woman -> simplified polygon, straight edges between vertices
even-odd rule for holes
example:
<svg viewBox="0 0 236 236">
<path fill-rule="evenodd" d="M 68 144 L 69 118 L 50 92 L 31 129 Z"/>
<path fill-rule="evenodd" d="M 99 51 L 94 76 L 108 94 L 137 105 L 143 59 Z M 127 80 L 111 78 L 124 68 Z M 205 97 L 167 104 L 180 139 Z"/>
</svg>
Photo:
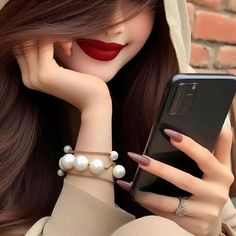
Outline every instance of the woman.
<svg viewBox="0 0 236 236">
<path fill-rule="evenodd" d="M 177 198 L 170 198 L 146 193 L 139 198 L 138 204 L 129 201 L 129 194 L 117 187 L 115 199 L 111 162 L 107 155 L 113 148 L 119 152 L 121 160 L 127 171 L 126 180 L 131 181 L 137 166 L 125 156 L 128 151 L 142 152 L 167 82 L 175 73 L 191 71 L 188 65 L 190 50 L 190 35 L 185 1 L 160 0 L 126 1 L 95 0 L 77 1 L 68 0 L 60 1 L 23 1 L 9 0 L 0 12 L 0 55 L 1 93 L 0 108 L 1 125 L 0 134 L 1 170 L 0 193 L 1 199 L 0 228 L 1 234 L 51 235 L 144 235 L 220 235 L 222 225 L 229 235 L 234 235 L 236 226 L 235 211 L 230 201 L 224 206 L 228 198 L 228 191 L 233 179 L 231 172 L 227 166 L 230 161 L 231 134 L 226 124 L 218 140 L 214 154 L 214 166 L 218 175 L 206 175 L 209 171 L 209 162 L 203 162 L 201 157 L 212 157 L 211 153 L 187 137 L 172 131 L 167 133 L 170 137 L 173 145 L 189 154 L 203 168 L 207 178 L 198 181 L 192 176 L 188 176 L 188 180 L 198 184 L 187 190 L 194 194 L 184 202 L 187 213 L 182 216 L 174 215 L 179 204 Z M 59 174 L 67 173 L 62 188 L 62 180 L 56 175 L 59 159 L 63 155 L 62 147 L 69 143 L 74 147 L 78 155 L 86 151 L 85 171 L 79 172 L 68 158 L 61 159 Z M 130 157 L 148 171 L 156 173 L 158 163 L 131 152 Z M 88 170 L 88 162 L 92 163 L 94 159 L 99 159 L 107 169 L 98 175 Z M 172 183 L 179 181 L 182 188 L 186 190 L 183 174 Z M 119 181 L 120 186 L 129 191 L 129 183 Z M 199 191 L 208 188 L 207 195 L 202 196 Z M 175 168 L 170 175 L 179 173 Z M 71 152 L 68 146 L 63 151 Z M 134 216 L 142 218 L 134 220 Z M 123 210 L 116 206 L 115 201 Z"/>
</svg>

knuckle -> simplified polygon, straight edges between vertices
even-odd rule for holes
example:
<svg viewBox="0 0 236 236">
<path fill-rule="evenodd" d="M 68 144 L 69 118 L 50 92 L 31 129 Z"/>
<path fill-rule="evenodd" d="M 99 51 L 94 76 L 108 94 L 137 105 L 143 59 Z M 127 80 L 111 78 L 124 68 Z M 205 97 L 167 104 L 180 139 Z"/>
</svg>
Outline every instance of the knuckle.
<svg viewBox="0 0 236 236">
<path fill-rule="evenodd" d="M 210 229 L 209 225 L 210 224 L 208 224 L 204 222 L 205 223 L 202 223 L 200 227 L 199 226 L 198 231 L 199 235 L 204 236 L 208 235 L 209 231 L 209 227 Z"/>
<path fill-rule="evenodd" d="M 27 79 L 23 77 L 22 76 L 22 81 L 25 87 L 30 88 L 28 89 L 33 89 L 34 88 L 31 82 Z"/>
<path fill-rule="evenodd" d="M 30 89 L 34 89 L 34 88 L 31 83 L 23 81 L 24 86 Z"/>
<path fill-rule="evenodd" d="M 220 213 L 220 209 L 217 207 L 212 207 L 209 209 L 208 207 L 208 210 L 206 214 L 206 218 L 208 221 L 209 222 L 213 222 L 219 217 Z"/>
<path fill-rule="evenodd" d="M 38 75 L 38 82 L 43 85 L 47 85 L 49 81 L 49 79 L 51 76 L 49 71 L 45 70 L 39 70 Z"/>
<path fill-rule="evenodd" d="M 224 125 L 219 135 L 219 139 L 226 140 L 231 140 L 233 136 L 233 135 L 232 131 L 231 126 L 228 125 Z"/>
<path fill-rule="evenodd" d="M 211 234 L 212 226 L 212 222 L 205 221 L 200 223 L 202 224 L 200 225 L 198 230 L 199 232 L 199 234 L 197 235 L 206 236 Z"/>
<path fill-rule="evenodd" d="M 42 70 L 39 70 L 38 76 L 38 80 L 41 82 L 44 82 L 48 76 L 47 74 L 48 73 Z"/>
<path fill-rule="evenodd" d="M 232 186 L 230 185 L 233 183 L 235 178 L 233 173 L 232 173 L 230 169 L 224 166 L 223 168 L 224 168 L 222 179 L 222 184 L 223 182 L 226 187 Z"/>
<path fill-rule="evenodd" d="M 225 204 L 228 198 L 228 194 L 226 192 L 228 191 L 223 190 L 221 191 L 217 191 L 216 195 L 215 193 L 215 198 L 218 203 L 222 206 Z"/>
<path fill-rule="evenodd" d="M 235 178 L 232 172 L 230 171 L 229 170 L 226 178 L 228 184 L 231 185 L 233 183 Z"/>
</svg>

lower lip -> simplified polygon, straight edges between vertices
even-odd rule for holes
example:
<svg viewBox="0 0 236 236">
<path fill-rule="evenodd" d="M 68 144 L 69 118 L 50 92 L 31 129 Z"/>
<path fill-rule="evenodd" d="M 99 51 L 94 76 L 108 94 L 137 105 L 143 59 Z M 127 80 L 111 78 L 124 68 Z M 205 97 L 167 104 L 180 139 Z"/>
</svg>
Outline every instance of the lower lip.
<svg viewBox="0 0 236 236">
<path fill-rule="evenodd" d="M 101 49 L 94 47 L 85 41 L 80 41 L 82 42 L 78 42 L 79 47 L 82 49 L 85 54 L 92 58 L 96 60 L 103 61 L 108 61 L 112 60 L 117 57 L 120 52 L 122 49 L 106 50 Z"/>
</svg>

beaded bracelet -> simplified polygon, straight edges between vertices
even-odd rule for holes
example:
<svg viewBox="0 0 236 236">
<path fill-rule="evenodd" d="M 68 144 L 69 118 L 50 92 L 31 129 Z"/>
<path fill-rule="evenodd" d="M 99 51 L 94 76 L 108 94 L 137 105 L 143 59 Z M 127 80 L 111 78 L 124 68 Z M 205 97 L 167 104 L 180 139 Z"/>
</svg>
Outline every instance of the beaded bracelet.
<svg viewBox="0 0 236 236">
<path fill-rule="evenodd" d="M 59 162 L 59 166 L 60 168 L 57 173 L 60 176 L 64 176 L 65 172 L 66 172 L 71 169 L 73 169 L 79 172 L 82 172 L 89 168 L 90 172 L 95 175 L 98 175 L 107 170 L 113 167 L 112 173 L 115 178 L 120 178 L 124 177 L 125 173 L 125 168 L 121 165 L 115 165 L 114 161 L 118 159 L 118 154 L 116 151 L 106 152 L 94 152 L 88 151 L 72 150 L 71 146 L 67 145 L 63 149 L 66 154 L 62 157 L 60 158 Z M 104 155 L 109 157 L 112 162 L 112 164 L 107 167 L 106 168 L 102 160 L 98 159 L 97 159 L 90 161 L 89 162 L 88 158 L 84 155 L 81 154 L 100 155 Z"/>
</svg>

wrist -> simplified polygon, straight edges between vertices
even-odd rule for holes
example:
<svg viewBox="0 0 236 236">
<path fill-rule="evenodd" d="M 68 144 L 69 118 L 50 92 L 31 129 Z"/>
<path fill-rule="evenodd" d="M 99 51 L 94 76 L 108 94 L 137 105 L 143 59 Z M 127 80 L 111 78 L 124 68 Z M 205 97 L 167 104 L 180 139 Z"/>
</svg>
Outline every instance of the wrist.
<svg viewBox="0 0 236 236">
<path fill-rule="evenodd" d="M 85 110 L 81 114 L 81 123 L 76 145 L 74 149 L 79 150 L 95 151 L 104 152 L 110 152 L 112 149 L 112 108 L 111 104 L 106 104 L 102 103 L 104 104 L 91 107 Z"/>
<path fill-rule="evenodd" d="M 104 119 L 108 119 L 112 117 L 112 105 L 111 101 L 107 101 L 100 104 L 97 104 L 93 106 L 88 107 L 82 111 L 81 112 L 81 122 L 98 120 L 103 123 Z"/>
<path fill-rule="evenodd" d="M 87 112 L 92 110 L 94 111 L 98 109 L 111 109 L 112 107 L 112 102 L 110 94 L 110 92 L 108 89 L 106 84 L 104 82 L 104 87 L 103 89 L 99 89 L 99 91 L 93 92 L 95 91 L 91 91 L 89 97 L 87 98 L 80 98 L 78 105 L 75 106 L 80 110 L 81 113 Z"/>
</svg>

